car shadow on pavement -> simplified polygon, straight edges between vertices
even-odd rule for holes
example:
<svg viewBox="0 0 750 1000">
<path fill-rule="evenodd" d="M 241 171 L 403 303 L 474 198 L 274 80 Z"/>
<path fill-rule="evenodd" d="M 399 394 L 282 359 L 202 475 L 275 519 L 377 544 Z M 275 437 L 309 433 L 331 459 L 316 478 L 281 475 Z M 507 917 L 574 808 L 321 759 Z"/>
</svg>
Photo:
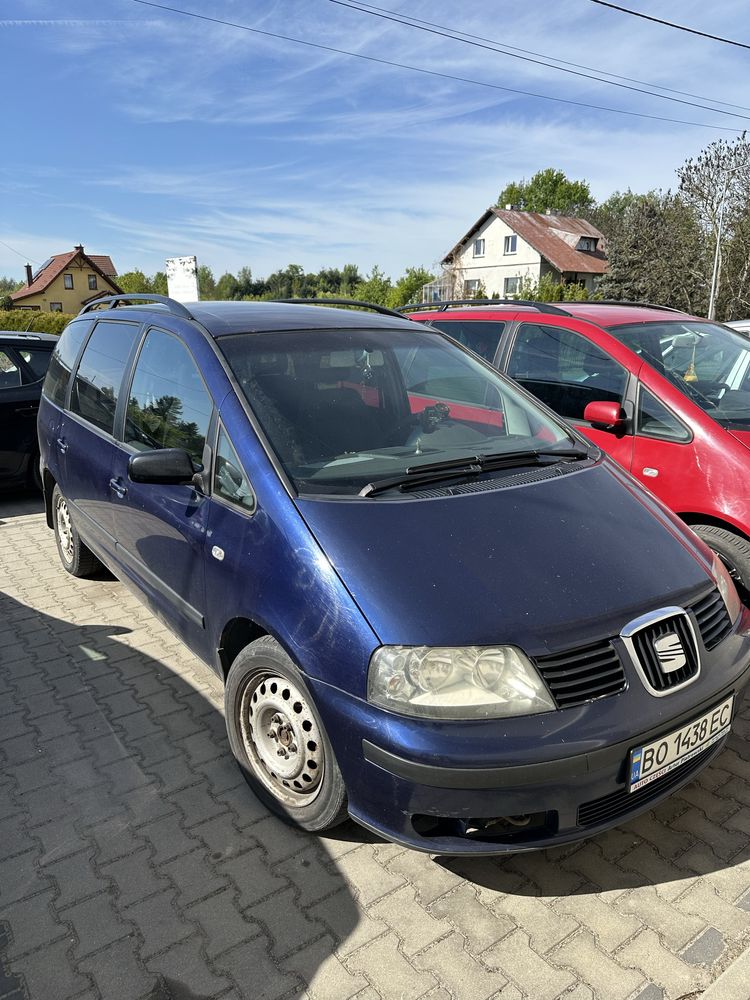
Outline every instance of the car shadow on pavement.
<svg viewBox="0 0 750 1000">
<path fill-rule="evenodd" d="M 336 861 L 357 843 L 302 834 L 271 815 L 251 793 L 229 751 L 221 708 L 221 685 L 177 643 L 151 633 L 159 625 L 145 612 L 129 627 L 74 623 L 38 611 L 0 592 L 0 986 L 15 999 L 58 1000 L 84 993 L 112 1000 L 206 1000 L 227 994 L 254 1000 L 299 994 L 319 977 L 350 983 L 352 995 L 368 984 L 340 963 L 334 953 L 360 921 L 357 905 Z M 101 614 L 81 588 L 69 594 L 84 621 Z M 159 660 L 144 648 L 165 648 Z"/>
<path fill-rule="evenodd" d="M 588 840 L 559 848 L 482 858 L 436 858 L 438 865 L 480 886 L 511 895 L 550 897 L 592 894 L 609 891 L 684 882 L 685 886 L 698 877 L 705 877 L 717 889 L 736 887 L 735 897 L 743 888 L 738 866 L 750 859 L 750 699 L 746 695 L 734 719 L 732 734 L 720 755 L 690 783 L 635 819 Z M 743 907 L 750 910 L 750 895 Z"/>
<path fill-rule="evenodd" d="M 4 521 L 16 517 L 44 512 L 44 500 L 42 494 L 35 490 L 28 490 L 0 491 L 0 528 Z"/>
</svg>

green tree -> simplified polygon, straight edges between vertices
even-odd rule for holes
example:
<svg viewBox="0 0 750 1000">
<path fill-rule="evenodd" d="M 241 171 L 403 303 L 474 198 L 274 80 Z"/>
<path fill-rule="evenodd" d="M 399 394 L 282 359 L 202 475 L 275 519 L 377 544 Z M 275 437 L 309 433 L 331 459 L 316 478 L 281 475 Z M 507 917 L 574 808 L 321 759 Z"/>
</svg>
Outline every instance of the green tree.
<svg viewBox="0 0 750 1000">
<path fill-rule="evenodd" d="M 119 275 L 116 280 L 118 285 L 124 292 L 135 293 L 149 293 L 153 291 L 150 279 L 140 270 L 138 269 Z"/>
<path fill-rule="evenodd" d="M 386 304 L 391 308 L 395 308 L 415 302 L 421 301 L 421 290 L 423 286 L 434 279 L 433 275 L 423 268 L 409 267 L 391 289 L 388 295 Z"/>
<path fill-rule="evenodd" d="M 597 289 L 602 297 L 668 305 L 704 316 L 707 308 L 709 283 L 706 244 L 696 212 L 680 195 L 669 192 L 652 191 L 628 199 L 618 231 L 607 245 L 609 269 Z"/>
<path fill-rule="evenodd" d="M 162 271 L 157 271 L 150 280 L 151 290 L 154 294 L 168 295 L 168 283 L 166 273 Z"/>
<path fill-rule="evenodd" d="M 537 172 L 530 180 L 523 179 L 517 182 L 511 182 L 501 191 L 496 204 L 503 209 L 508 204 L 525 211 L 543 213 L 549 210 L 557 214 L 575 216 L 591 209 L 595 203 L 587 181 L 570 181 L 563 171 L 547 168 Z"/>
<path fill-rule="evenodd" d="M 18 281 L 10 277 L 0 277 L 0 296 L 14 292 L 23 286 L 24 282 Z"/>
<path fill-rule="evenodd" d="M 376 264 L 369 274 L 354 287 L 353 294 L 356 299 L 376 304 L 387 305 L 388 300 L 392 287 L 391 279 L 385 275 Z"/>
<path fill-rule="evenodd" d="M 238 298 L 245 298 L 252 295 L 254 287 L 251 268 L 248 266 L 243 266 L 237 273 L 236 279 L 237 283 L 237 291 L 236 293 Z"/>
<path fill-rule="evenodd" d="M 217 281 L 215 291 L 215 297 L 220 300 L 231 300 L 240 298 L 239 291 L 239 284 L 236 277 L 232 274 L 226 271 Z"/>
<path fill-rule="evenodd" d="M 212 270 L 208 265 L 199 265 L 197 269 L 197 275 L 199 298 L 202 300 L 212 300 L 216 298 L 216 284 Z"/>
</svg>

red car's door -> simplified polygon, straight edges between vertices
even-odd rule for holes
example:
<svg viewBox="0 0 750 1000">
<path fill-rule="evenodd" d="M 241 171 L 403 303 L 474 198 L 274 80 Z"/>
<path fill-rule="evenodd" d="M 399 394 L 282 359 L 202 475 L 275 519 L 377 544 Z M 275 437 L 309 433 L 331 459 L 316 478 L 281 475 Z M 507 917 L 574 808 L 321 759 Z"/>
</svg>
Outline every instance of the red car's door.
<svg viewBox="0 0 750 1000">
<path fill-rule="evenodd" d="M 540 399 L 558 414 L 572 423 L 627 470 L 631 469 L 634 439 L 631 432 L 620 436 L 594 427 L 583 419 L 585 407 L 589 402 L 602 401 L 625 403 L 629 371 L 597 345 L 578 333 L 562 326 L 536 322 L 521 324 L 514 338 L 506 368 L 507 374 Z"/>
</svg>

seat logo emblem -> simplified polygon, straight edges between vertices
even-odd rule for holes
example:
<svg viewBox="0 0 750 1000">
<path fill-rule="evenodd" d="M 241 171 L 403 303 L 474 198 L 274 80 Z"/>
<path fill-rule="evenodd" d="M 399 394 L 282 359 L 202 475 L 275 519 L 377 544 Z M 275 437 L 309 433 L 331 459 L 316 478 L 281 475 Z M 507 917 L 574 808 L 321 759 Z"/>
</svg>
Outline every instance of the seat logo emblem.
<svg viewBox="0 0 750 1000">
<path fill-rule="evenodd" d="M 653 647 L 659 661 L 662 672 L 668 674 L 678 670 L 686 665 L 687 660 L 681 640 L 673 631 L 653 641 Z"/>
</svg>

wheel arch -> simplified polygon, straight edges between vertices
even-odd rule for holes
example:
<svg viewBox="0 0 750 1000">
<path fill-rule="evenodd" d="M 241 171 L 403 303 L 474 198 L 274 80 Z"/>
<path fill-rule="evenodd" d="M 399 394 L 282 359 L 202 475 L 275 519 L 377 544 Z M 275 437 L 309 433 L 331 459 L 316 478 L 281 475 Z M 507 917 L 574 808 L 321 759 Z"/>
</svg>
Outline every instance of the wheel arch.
<svg viewBox="0 0 750 1000">
<path fill-rule="evenodd" d="M 678 515 L 684 522 L 690 526 L 697 524 L 704 524 L 713 526 L 730 532 L 750 542 L 750 535 L 736 524 L 732 521 L 707 514 L 694 512 L 679 512 Z"/>
<path fill-rule="evenodd" d="M 238 654 L 250 643 L 266 635 L 272 634 L 265 628 L 251 618 L 238 616 L 227 622 L 222 631 L 217 652 L 221 675 L 225 683 L 232 665 Z"/>
<path fill-rule="evenodd" d="M 52 510 L 52 493 L 57 482 L 49 470 L 45 468 L 43 474 L 43 488 L 45 507 L 46 522 L 49 529 L 54 529 L 54 524 Z"/>
</svg>

